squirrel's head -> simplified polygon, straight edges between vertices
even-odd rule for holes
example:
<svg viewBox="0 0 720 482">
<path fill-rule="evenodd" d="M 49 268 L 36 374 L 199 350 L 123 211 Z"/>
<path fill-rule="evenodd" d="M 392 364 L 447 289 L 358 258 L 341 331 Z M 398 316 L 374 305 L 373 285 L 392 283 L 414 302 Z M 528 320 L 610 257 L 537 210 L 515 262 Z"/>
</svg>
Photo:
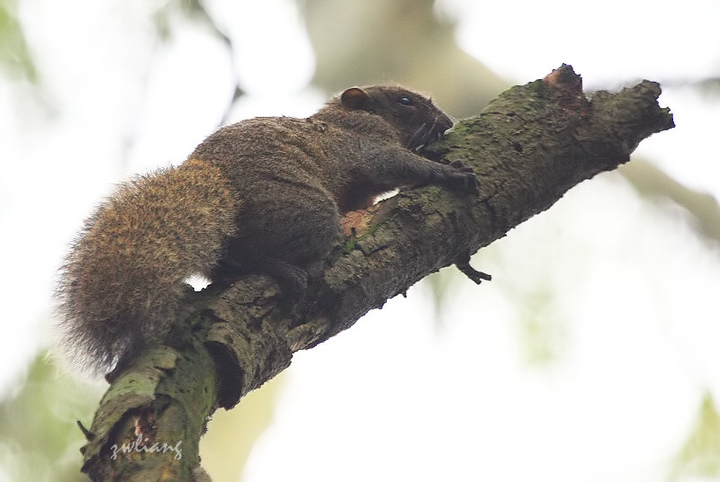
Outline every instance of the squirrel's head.
<svg viewBox="0 0 720 482">
<path fill-rule="evenodd" d="M 412 150 L 418 149 L 439 139 L 453 124 L 452 120 L 443 112 L 433 104 L 430 99 L 401 87 L 381 86 L 361 88 L 355 87 L 345 90 L 340 97 L 340 102 L 344 108 L 352 110 L 360 110 L 380 116 L 397 130 L 405 147 Z"/>
</svg>

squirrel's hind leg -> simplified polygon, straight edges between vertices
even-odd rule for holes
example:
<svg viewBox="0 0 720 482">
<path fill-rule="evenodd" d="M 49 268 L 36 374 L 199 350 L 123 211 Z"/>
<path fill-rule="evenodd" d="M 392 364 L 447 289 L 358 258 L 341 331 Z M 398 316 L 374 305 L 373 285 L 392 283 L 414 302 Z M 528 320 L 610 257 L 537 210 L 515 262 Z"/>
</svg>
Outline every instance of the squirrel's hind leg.
<svg viewBox="0 0 720 482">
<path fill-rule="evenodd" d="M 274 182 L 269 183 L 254 190 L 257 194 L 244 202 L 244 209 L 240 210 L 237 221 L 237 236 L 229 240 L 225 253 L 210 277 L 213 281 L 231 278 L 241 274 L 256 273 L 266 274 L 276 279 L 287 296 L 303 295 L 310 279 L 315 276 L 333 244 L 339 237 L 341 232 L 337 206 L 329 192 L 300 184 L 296 185 Z"/>
</svg>

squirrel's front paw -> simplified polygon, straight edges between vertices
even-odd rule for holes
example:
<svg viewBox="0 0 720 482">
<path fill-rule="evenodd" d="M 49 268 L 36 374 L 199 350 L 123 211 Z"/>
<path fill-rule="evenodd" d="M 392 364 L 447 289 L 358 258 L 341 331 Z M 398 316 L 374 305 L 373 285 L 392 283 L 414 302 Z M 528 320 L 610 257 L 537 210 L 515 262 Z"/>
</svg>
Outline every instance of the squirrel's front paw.
<svg viewBox="0 0 720 482">
<path fill-rule="evenodd" d="M 448 174 L 447 182 L 448 186 L 455 190 L 476 194 L 479 193 L 479 183 L 471 167 L 467 166 L 460 161 L 453 161 L 450 166 L 456 169 Z"/>
</svg>

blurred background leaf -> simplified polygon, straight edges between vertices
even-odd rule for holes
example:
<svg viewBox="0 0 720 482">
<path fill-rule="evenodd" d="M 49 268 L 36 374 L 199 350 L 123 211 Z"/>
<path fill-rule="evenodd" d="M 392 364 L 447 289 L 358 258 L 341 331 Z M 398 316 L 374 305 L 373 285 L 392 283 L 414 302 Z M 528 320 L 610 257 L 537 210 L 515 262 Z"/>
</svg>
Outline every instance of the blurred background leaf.
<svg viewBox="0 0 720 482">
<path fill-rule="evenodd" d="M 103 391 L 103 386 L 90 386 L 58 370 L 45 355 L 41 354 L 33 362 L 24 381 L 18 383 L 12 394 L 6 394 L 0 405 L 0 464 L 10 481 L 75 481 L 88 480 L 77 471 L 82 461 L 79 449 L 85 443 L 84 438 L 76 423 L 79 414 L 89 414 L 98 402 Z M 92 420 L 86 418 L 83 422 L 88 427 Z"/>
<path fill-rule="evenodd" d="M 686 480 L 690 478 L 697 480 L 717 480 L 720 476 L 720 417 L 715 403 L 710 393 L 706 393 L 699 410 L 698 417 L 685 445 L 681 449 L 676 460 L 672 480 Z"/>
<path fill-rule="evenodd" d="M 34 83 L 38 81 L 38 74 L 30 51 L 25 38 L 22 27 L 16 15 L 16 1 L 12 0 L 0 0 L 0 66 L 8 75 L 21 78 Z"/>
</svg>

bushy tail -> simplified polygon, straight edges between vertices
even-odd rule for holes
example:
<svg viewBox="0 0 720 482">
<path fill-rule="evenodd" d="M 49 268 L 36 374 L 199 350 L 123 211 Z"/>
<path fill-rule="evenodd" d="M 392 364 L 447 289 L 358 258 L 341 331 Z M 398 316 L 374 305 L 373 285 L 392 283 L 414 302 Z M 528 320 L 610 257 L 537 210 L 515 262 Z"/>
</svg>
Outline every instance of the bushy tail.
<svg viewBox="0 0 720 482">
<path fill-rule="evenodd" d="M 179 312 L 186 288 L 184 281 L 193 274 L 207 275 L 220 258 L 224 244 L 235 232 L 235 219 L 239 202 L 218 168 L 204 161 L 189 160 L 179 167 L 159 170 L 148 175 L 139 176 L 121 185 L 90 217 L 72 247 L 61 272 L 61 280 L 57 292 L 63 337 L 62 344 L 71 361 L 81 369 L 105 373 L 122 357 L 145 344 L 162 341 Z"/>
</svg>

